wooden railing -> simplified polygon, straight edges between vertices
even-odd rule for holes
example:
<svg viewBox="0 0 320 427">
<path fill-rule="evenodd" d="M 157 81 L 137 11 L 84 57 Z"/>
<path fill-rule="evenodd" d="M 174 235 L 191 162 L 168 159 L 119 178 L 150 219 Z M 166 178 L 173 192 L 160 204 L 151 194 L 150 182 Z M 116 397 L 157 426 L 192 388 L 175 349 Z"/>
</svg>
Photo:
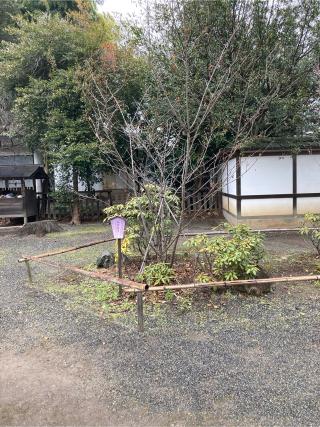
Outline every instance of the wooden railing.
<svg viewBox="0 0 320 427">
<path fill-rule="evenodd" d="M 130 198 L 130 193 L 125 190 L 106 190 L 102 191 L 97 191 L 94 198 L 90 197 L 85 193 L 80 193 L 80 212 L 82 220 L 94 220 L 98 221 L 104 217 L 103 210 L 105 208 L 115 204 L 124 203 Z M 219 194 L 211 194 L 207 191 L 200 191 L 198 192 L 190 192 L 185 199 L 186 206 L 185 204 L 186 213 L 191 215 L 193 214 L 215 212 L 219 211 Z M 59 205 L 49 198 L 42 199 L 38 193 L 38 212 L 40 213 L 39 217 L 46 217 L 60 220 L 69 218 L 71 215 L 71 208 L 67 205 Z"/>
</svg>

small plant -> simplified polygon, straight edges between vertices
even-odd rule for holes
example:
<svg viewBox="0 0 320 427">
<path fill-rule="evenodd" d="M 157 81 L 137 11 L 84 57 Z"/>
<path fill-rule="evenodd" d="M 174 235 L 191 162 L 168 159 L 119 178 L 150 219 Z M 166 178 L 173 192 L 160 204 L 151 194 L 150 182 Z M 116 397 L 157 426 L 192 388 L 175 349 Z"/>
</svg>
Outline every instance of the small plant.
<svg viewBox="0 0 320 427">
<path fill-rule="evenodd" d="M 192 239 L 188 240 L 185 244 L 189 253 L 193 253 L 195 258 L 195 269 L 201 274 L 208 275 L 220 280 L 226 280 L 247 279 L 256 277 L 259 270 L 259 263 L 262 259 L 264 254 L 262 242 L 263 242 L 263 235 L 259 233 L 254 233 L 248 226 L 244 225 L 233 226 L 225 224 L 228 235 L 223 237 L 209 238 L 203 235 L 199 235 Z M 199 277 L 206 280 L 205 275 Z"/>
<path fill-rule="evenodd" d="M 320 214 L 316 214 L 308 213 L 304 215 L 304 221 L 301 227 L 300 228 L 300 234 L 305 236 L 310 239 L 311 242 L 317 251 L 317 252 L 320 256 Z"/>
<path fill-rule="evenodd" d="M 179 305 L 182 311 L 184 312 L 188 310 L 192 307 L 192 297 L 189 295 L 184 295 L 179 298 Z"/>
<path fill-rule="evenodd" d="M 114 205 L 105 209 L 106 220 L 109 220 L 118 215 L 124 217 L 127 222 L 125 239 L 122 242 L 122 251 L 127 255 L 137 252 L 144 256 L 146 252 L 155 255 L 158 261 L 165 261 L 168 254 L 169 245 L 174 231 L 175 223 L 173 219 L 180 212 L 180 199 L 169 189 L 164 189 L 154 184 L 145 184 L 141 193 L 137 196 L 132 198 L 125 204 Z"/>
<path fill-rule="evenodd" d="M 320 289 L 320 281 L 318 280 L 317 279 L 314 283 L 314 285 L 315 287 Z"/>
<path fill-rule="evenodd" d="M 144 272 L 137 275 L 137 280 L 142 281 L 151 286 L 161 286 L 169 285 L 171 281 L 175 279 L 175 271 L 167 264 L 162 262 L 160 263 L 152 264 L 145 267 Z"/>
<path fill-rule="evenodd" d="M 208 283 L 213 280 L 212 279 L 208 274 L 202 272 L 200 273 L 195 277 L 195 281 L 198 283 Z"/>
<path fill-rule="evenodd" d="M 170 290 L 165 291 L 165 300 L 169 302 L 172 302 L 174 300 L 175 296 L 175 294 L 173 290 L 169 289 Z"/>
</svg>

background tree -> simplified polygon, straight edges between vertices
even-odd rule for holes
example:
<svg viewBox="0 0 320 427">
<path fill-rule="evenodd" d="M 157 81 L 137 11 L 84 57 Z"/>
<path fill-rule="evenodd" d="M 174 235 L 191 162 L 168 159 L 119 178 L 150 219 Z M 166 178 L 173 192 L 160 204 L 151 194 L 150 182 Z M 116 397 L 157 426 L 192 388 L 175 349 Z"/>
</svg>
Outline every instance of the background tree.
<svg viewBox="0 0 320 427">
<path fill-rule="evenodd" d="M 147 52 L 147 61 L 150 72 L 147 88 L 133 114 L 128 114 L 107 75 L 92 95 L 95 105 L 93 119 L 97 136 L 110 152 L 109 161 L 114 170 L 125 170 L 133 184 L 133 191 L 147 193 L 146 183 L 155 183 L 159 188 L 157 205 L 161 205 L 165 191 L 172 190 L 181 198 L 180 216 L 174 218 L 177 225 L 176 233 L 169 245 L 173 250 L 174 255 L 178 237 L 185 223 L 187 199 L 203 188 L 207 194 L 217 192 L 220 188 L 213 184 L 213 178 L 220 174 L 224 161 L 245 145 L 262 136 L 297 132 L 305 109 L 312 93 L 312 82 L 308 78 L 312 73 L 318 45 L 319 2 L 280 2 L 233 0 L 209 2 L 205 1 L 182 0 L 156 4 L 153 9 L 148 9 L 147 26 L 141 30 L 141 52 Z M 121 134 L 125 142 L 120 150 L 117 135 Z M 156 226 L 161 227 L 162 214 L 160 208 Z M 118 114 L 122 115 L 122 126 L 118 127 L 121 122 L 114 120 Z"/>
<path fill-rule="evenodd" d="M 78 223 L 79 219 L 78 180 L 84 180 L 89 191 L 101 167 L 101 162 L 97 150 L 98 145 L 85 113 L 83 96 L 77 75 L 79 67 L 102 49 L 106 51 L 106 44 L 117 38 L 116 25 L 111 18 L 97 15 L 93 2 L 84 0 L 66 3 L 62 11 L 60 7 L 55 7 L 55 1 L 42 2 L 50 12 L 30 14 L 26 18 L 19 14 L 15 19 L 15 25 L 10 27 L 11 41 L 3 42 L 0 69 L 3 93 L 12 95 L 16 126 L 16 134 L 28 147 L 41 151 L 45 159 L 46 166 L 59 164 L 59 170 L 63 172 L 67 185 L 72 170 L 73 195 L 73 215 L 72 222 Z M 66 18 L 60 16 L 67 14 Z"/>
</svg>

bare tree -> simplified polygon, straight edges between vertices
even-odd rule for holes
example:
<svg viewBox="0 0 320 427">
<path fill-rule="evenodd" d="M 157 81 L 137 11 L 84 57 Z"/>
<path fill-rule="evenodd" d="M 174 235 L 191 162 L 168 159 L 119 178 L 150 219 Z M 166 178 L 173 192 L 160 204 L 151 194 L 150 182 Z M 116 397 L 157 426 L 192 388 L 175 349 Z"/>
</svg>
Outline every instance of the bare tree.
<svg viewBox="0 0 320 427">
<path fill-rule="evenodd" d="M 114 172 L 123 174 L 131 185 L 133 194 L 138 196 L 142 192 L 150 198 L 150 207 L 153 202 L 154 193 L 148 194 L 149 183 L 157 184 L 157 213 L 152 231 L 143 223 L 148 242 L 145 248 L 144 261 L 150 251 L 157 254 L 160 259 L 168 260 L 169 253 L 173 264 L 179 236 L 192 218 L 187 219 L 188 200 L 203 189 L 206 193 L 201 200 L 222 190 L 221 171 L 228 160 L 254 137 L 263 136 L 265 131 L 257 129 L 256 124 L 268 111 L 271 102 L 282 93 L 290 91 L 296 83 L 295 79 L 284 89 L 280 82 L 275 82 L 255 100 L 254 108 L 249 108 L 254 90 L 258 87 L 278 59 L 279 47 L 276 43 L 266 52 L 264 69 L 243 75 L 245 71 L 254 69 L 259 59 L 247 48 L 245 34 L 251 27 L 250 3 L 239 1 L 234 9 L 228 34 L 221 37 L 211 51 L 206 66 L 201 62 L 201 76 L 197 75 L 197 50 L 204 34 L 193 33 L 185 16 L 185 2 L 173 1 L 164 5 L 167 18 L 165 28 L 157 28 L 157 13 L 152 20 L 148 14 L 148 24 L 154 27 L 152 31 L 148 28 L 145 42 L 148 52 L 148 65 L 152 78 L 133 114 L 128 113 L 116 87 L 106 78 L 103 84 L 92 75 L 87 90 L 92 103 L 91 121 L 108 160 L 108 164 Z M 232 143 L 227 147 L 212 149 L 212 141 L 215 134 L 221 131 L 221 122 L 217 123 L 216 111 L 226 111 L 237 101 L 237 108 L 228 123 Z M 179 212 L 172 212 L 166 201 L 165 194 L 172 191 L 181 200 Z M 169 212 L 175 224 L 175 230 L 169 237 L 163 223 Z"/>
</svg>

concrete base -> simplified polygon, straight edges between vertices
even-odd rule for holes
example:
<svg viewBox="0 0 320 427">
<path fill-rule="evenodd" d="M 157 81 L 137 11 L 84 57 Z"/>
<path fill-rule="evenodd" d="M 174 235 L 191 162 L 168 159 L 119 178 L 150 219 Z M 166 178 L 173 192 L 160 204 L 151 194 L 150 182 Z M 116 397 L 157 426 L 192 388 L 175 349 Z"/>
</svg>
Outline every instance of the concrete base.
<svg viewBox="0 0 320 427">
<path fill-rule="evenodd" d="M 291 217 L 293 216 L 274 217 L 266 218 L 268 217 L 260 218 L 248 218 L 244 217 L 238 218 L 232 215 L 226 211 L 222 211 L 224 216 L 228 222 L 234 225 L 241 224 L 246 224 L 255 229 L 281 228 L 295 228 L 300 227 L 303 220 L 303 216 L 299 216 Z"/>
</svg>

